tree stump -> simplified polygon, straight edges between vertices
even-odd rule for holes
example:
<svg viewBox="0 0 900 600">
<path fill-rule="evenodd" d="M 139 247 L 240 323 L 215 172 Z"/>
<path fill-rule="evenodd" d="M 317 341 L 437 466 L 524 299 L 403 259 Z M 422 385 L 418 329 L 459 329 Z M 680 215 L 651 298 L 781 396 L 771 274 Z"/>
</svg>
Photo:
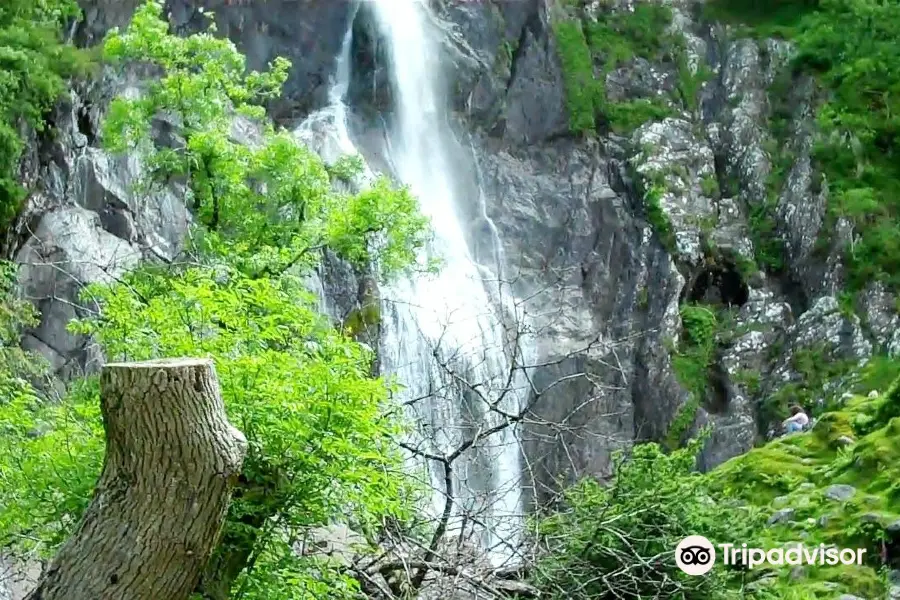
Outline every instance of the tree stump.
<svg viewBox="0 0 900 600">
<path fill-rule="evenodd" d="M 92 500 L 73 536 L 63 545 L 27 600 L 187 600 L 214 548 L 229 505 L 231 493 L 246 452 L 247 440 L 227 420 L 212 360 L 174 359 L 144 362 L 107 364 L 101 372 L 101 406 L 106 438 L 105 463 Z"/>
</svg>

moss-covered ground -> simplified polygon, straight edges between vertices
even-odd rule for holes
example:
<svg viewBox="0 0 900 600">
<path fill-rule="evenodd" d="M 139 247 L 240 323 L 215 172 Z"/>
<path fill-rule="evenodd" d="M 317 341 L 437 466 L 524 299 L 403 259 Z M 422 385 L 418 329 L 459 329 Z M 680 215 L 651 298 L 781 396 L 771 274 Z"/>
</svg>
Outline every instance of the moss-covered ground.
<svg viewBox="0 0 900 600">
<path fill-rule="evenodd" d="M 708 475 L 712 490 L 733 505 L 762 511 L 763 515 L 771 515 L 790 508 L 794 514 L 763 527 L 756 542 L 766 549 L 792 542 L 801 542 L 808 546 L 833 544 L 840 548 L 866 548 L 865 564 L 858 566 L 813 565 L 792 576 L 790 566 L 771 571 L 772 579 L 754 597 L 793 598 L 837 598 L 843 593 L 871 599 L 884 597 L 884 559 L 891 560 L 891 540 L 887 529 L 890 524 L 900 522 L 900 383 L 899 379 L 885 393 L 855 395 L 840 406 L 820 416 L 811 431 L 780 438 L 725 463 Z M 834 485 L 850 485 L 855 491 L 847 500 L 830 499 L 826 493 Z M 768 574 L 761 571 L 753 573 L 752 580 Z"/>
</svg>

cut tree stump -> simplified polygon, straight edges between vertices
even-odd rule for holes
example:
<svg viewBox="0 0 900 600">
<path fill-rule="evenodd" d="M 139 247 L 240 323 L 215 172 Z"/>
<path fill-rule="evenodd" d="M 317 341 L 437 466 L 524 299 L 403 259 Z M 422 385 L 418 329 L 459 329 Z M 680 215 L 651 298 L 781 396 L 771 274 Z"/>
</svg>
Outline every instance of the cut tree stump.
<svg viewBox="0 0 900 600">
<path fill-rule="evenodd" d="M 143 362 L 106 364 L 101 371 L 101 405 L 107 445 L 104 465 L 91 502 L 73 536 L 60 549 L 27 600 L 186 600 L 191 594 L 215 546 L 247 448 L 246 438 L 227 421 L 213 361 L 196 359 L 175 359 Z"/>
</svg>

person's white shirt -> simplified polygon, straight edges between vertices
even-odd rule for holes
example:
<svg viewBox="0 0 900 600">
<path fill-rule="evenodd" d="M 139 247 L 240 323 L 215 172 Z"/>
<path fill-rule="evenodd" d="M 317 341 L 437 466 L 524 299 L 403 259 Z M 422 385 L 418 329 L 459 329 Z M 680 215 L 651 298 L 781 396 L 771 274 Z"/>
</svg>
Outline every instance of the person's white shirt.
<svg viewBox="0 0 900 600">
<path fill-rule="evenodd" d="M 809 419 L 808 415 L 804 412 L 800 412 L 788 418 L 782 423 L 785 425 L 792 422 L 797 424 L 802 427 L 804 427 L 809 423 Z"/>
</svg>

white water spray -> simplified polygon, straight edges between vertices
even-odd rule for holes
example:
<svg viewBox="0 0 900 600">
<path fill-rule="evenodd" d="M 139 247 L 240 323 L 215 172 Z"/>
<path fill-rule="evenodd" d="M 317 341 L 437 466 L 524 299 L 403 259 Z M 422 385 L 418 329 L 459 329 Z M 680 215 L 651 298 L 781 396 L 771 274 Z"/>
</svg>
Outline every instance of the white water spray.
<svg viewBox="0 0 900 600">
<path fill-rule="evenodd" d="M 437 91 L 440 80 L 439 48 L 427 31 L 428 8 L 419 0 L 372 0 L 370 5 L 388 48 L 396 110 L 385 150 L 399 180 L 410 187 L 432 224 L 436 236 L 427 252 L 443 261 L 439 273 L 396 282 L 381 290 L 384 304 L 381 350 L 382 371 L 397 378 L 404 387 L 402 398 L 420 428 L 418 437 L 409 443 L 432 455 L 447 456 L 474 439 L 478 441 L 452 462 L 451 493 L 453 500 L 447 533 L 453 536 L 473 536 L 497 565 L 514 557 L 521 534 L 523 508 L 520 453 L 515 424 L 508 424 L 503 414 L 514 415 L 521 409 L 524 384 L 521 372 L 513 368 L 507 334 L 494 307 L 510 304 L 512 299 L 489 295 L 485 282 L 497 283 L 501 259 L 496 229 L 487 217 L 483 195 L 475 200 L 493 236 L 495 273 L 474 263 L 458 214 L 460 188 L 454 183 L 473 174 L 456 172 L 448 149 L 457 147 L 442 117 L 444 102 Z M 318 135 L 317 150 L 328 160 L 356 151 L 347 132 L 346 113 L 342 100 L 349 84 L 349 31 L 332 91 L 332 106 L 310 117 L 298 133 L 308 142 L 317 123 L 326 122 L 331 130 L 327 143 Z M 426 460 L 434 493 L 431 510 L 433 518 L 441 519 L 447 505 L 446 471 L 440 461 Z M 410 456 L 421 467 L 423 457 Z"/>
<path fill-rule="evenodd" d="M 481 270 L 474 263 L 459 219 L 456 181 L 471 174 L 455 172 L 447 149 L 455 146 L 441 117 L 444 100 L 436 96 L 441 72 L 438 46 L 426 30 L 427 8 L 420 0 L 374 0 L 373 9 L 389 48 L 390 66 L 396 101 L 395 120 L 390 134 L 391 154 L 397 175 L 419 199 L 424 212 L 430 217 L 436 233 L 432 249 L 444 262 L 437 277 L 421 277 L 395 285 L 385 292 L 388 308 L 383 337 L 383 359 L 386 369 L 397 375 L 406 388 L 406 400 L 424 398 L 413 406 L 417 417 L 426 424 L 432 453 L 445 456 L 472 438 L 503 424 L 506 418 L 490 407 L 515 415 L 521 406 L 521 392 L 505 349 L 506 336 L 500 319 L 491 311 L 494 303 L 486 290 Z M 517 542 L 520 516 L 522 512 L 519 449 L 512 424 L 483 439 L 472 451 L 453 463 L 452 491 L 455 502 L 450 531 L 462 535 L 467 514 L 483 522 L 475 530 L 496 561 L 508 557 Z M 441 464 L 432 460 L 433 486 L 444 493 L 434 495 L 435 514 L 445 509 L 446 495 L 445 472 Z"/>
</svg>

